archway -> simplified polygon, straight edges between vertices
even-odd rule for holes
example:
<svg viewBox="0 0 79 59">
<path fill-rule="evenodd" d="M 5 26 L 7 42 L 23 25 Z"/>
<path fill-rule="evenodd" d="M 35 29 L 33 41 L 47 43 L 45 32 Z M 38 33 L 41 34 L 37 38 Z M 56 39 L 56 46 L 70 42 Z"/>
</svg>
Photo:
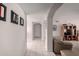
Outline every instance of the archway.
<svg viewBox="0 0 79 59">
<path fill-rule="evenodd" d="M 52 28 L 53 20 L 52 22 L 53 18 L 53 17 L 56 11 L 60 6 L 61 8 L 62 3 L 55 3 L 50 10 L 47 17 L 47 37 L 46 42 L 45 46 L 46 44 L 46 49 L 48 52 L 52 52 L 53 50 L 53 44 L 52 35 L 53 37 L 52 32 Z"/>
</svg>

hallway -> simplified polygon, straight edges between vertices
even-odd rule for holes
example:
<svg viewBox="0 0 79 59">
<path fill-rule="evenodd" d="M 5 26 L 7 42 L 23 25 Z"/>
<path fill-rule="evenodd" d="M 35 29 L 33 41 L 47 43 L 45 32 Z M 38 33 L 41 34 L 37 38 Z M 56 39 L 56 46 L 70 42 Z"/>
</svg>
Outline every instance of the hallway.
<svg viewBox="0 0 79 59">
<path fill-rule="evenodd" d="M 0 32 L 0 55 L 5 56 L 3 55 L 8 56 L 8 55 L 15 56 L 24 56 L 25 54 L 25 50 L 27 51 L 26 55 L 32 55 L 30 56 L 36 55 L 34 56 L 39 55 L 44 56 L 49 55 L 47 56 L 51 55 L 55 55 L 52 53 L 52 17 L 54 15 L 52 15 L 54 11 L 50 11 L 52 10 L 50 9 L 54 7 L 56 9 L 55 7 L 57 6 L 58 8 L 59 4 L 58 5 L 53 3 L 28 3 L 30 4 L 26 3 L 21 3 L 23 4 L 17 3 L 12 4 L 8 3 L 1 3 L 0 5 L 1 9 L 0 7 L 1 18 L 0 27 L 1 27 Z M 32 40 L 35 38 L 41 38 L 41 41 L 40 39 L 38 40 L 39 39 Z M 27 47 L 26 49 L 26 45 L 27 43 Z M 51 51 L 51 52 L 46 52 L 49 51 Z M 45 51 L 46 49 L 47 51 Z M 37 30 L 34 30 L 35 29 Z"/>
<path fill-rule="evenodd" d="M 28 41 L 27 44 L 27 50 L 26 55 L 29 56 L 54 56 L 54 53 L 52 52 L 46 52 L 45 49 L 45 41 L 43 40 L 31 40 L 33 41 Z"/>
</svg>

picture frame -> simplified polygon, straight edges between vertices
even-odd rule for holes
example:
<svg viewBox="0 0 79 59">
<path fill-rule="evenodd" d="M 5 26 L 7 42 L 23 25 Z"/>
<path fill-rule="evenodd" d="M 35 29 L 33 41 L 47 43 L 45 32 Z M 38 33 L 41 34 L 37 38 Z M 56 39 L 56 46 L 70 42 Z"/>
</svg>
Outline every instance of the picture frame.
<svg viewBox="0 0 79 59">
<path fill-rule="evenodd" d="M 53 31 L 56 31 L 57 30 L 57 26 L 55 25 L 53 25 Z"/>
<path fill-rule="evenodd" d="M 5 21 L 6 21 L 6 12 L 7 8 L 4 4 L 0 3 L 0 20 Z"/>
<path fill-rule="evenodd" d="M 16 14 L 12 9 L 11 11 L 11 23 L 18 24 L 18 14 Z"/>
<path fill-rule="evenodd" d="M 20 18 L 20 25 L 23 26 L 24 26 L 24 20 L 21 16 Z"/>
</svg>

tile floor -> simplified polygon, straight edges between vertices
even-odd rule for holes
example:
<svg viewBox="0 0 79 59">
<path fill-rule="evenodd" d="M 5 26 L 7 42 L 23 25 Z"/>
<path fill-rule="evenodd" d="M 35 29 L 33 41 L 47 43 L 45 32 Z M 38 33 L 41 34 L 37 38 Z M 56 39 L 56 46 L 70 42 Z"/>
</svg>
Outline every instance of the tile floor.
<svg viewBox="0 0 79 59">
<path fill-rule="evenodd" d="M 27 47 L 26 56 L 54 56 L 56 55 L 52 52 L 46 52 L 45 49 L 45 41 L 43 40 L 33 40 L 31 41 L 27 41 Z"/>
</svg>

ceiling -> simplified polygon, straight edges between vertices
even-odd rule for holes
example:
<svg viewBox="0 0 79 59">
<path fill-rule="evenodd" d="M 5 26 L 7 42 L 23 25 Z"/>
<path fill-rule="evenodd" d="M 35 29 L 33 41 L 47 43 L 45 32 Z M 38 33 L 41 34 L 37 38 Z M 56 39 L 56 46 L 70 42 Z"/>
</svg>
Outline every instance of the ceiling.
<svg viewBox="0 0 79 59">
<path fill-rule="evenodd" d="M 52 3 L 21 3 L 19 4 L 26 14 L 30 14 L 40 12 L 45 12 L 54 4 Z"/>
</svg>

